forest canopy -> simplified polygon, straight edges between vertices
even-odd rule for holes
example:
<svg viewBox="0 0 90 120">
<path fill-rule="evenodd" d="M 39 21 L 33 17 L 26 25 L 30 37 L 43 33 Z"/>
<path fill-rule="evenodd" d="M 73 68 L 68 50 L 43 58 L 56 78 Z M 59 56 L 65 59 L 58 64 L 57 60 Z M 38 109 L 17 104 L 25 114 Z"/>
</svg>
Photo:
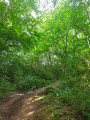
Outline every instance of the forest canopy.
<svg viewBox="0 0 90 120">
<path fill-rule="evenodd" d="M 69 96 L 67 98 L 62 95 L 61 98 L 64 99 L 69 99 L 73 101 L 72 103 L 75 108 L 85 116 L 89 116 L 89 110 L 88 106 L 89 102 L 89 89 L 90 83 L 89 85 L 90 74 L 89 76 L 90 70 L 90 0 L 0 0 L 0 97 L 2 98 L 3 94 L 8 91 L 19 91 L 17 90 L 25 91 L 29 91 L 32 87 L 36 86 L 39 88 L 51 83 L 53 81 L 60 79 L 61 83 L 61 92 L 65 91 L 67 87 L 67 93 L 64 92 L 65 96 Z M 80 108 L 79 107 L 79 102 L 83 101 Z M 69 90 L 72 91 L 71 95 L 69 94 Z M 78 102 L 74 103 L 76 99 Z M 73 97 L 73 93 L 75 93 L 74 95 Z"/>
</svg>

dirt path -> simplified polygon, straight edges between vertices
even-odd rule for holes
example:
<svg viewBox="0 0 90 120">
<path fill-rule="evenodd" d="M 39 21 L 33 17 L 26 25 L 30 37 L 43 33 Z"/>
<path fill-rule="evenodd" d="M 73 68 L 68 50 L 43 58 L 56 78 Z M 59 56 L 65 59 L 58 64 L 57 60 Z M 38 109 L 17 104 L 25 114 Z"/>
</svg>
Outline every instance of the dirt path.
<svg viewBox="0 0 90 120">
<path fill-rule="evenodd" d="M 39 99 L 44 99 L 39 95 L 45 88 L 45 87 L 38 90 L 22 94 L 23 93 L 13 93 L 10 95 L 7 94 L 4 99 L 0 101 L 0 120 L 38 120 L 35 117 L 36 112 L 42 108 L 42 106 L 40 107 L 41 106 L 37 106 L 37 103 L 41 100 Z M 54 86 L 58 85 L 59 81 L 57 81 L 53 83 L 52 86 L 53 86 L 56 85 Z M 39 118 L 39 120 L 42 120 L 42 118 Z"/>
</svg>

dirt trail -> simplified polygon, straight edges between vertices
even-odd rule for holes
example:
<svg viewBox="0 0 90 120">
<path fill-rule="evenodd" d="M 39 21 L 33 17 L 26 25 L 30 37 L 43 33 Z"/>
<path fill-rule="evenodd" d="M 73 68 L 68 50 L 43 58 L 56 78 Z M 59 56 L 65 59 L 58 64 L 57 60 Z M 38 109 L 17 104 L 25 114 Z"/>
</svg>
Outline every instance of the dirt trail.
<svg viewBox="0 0 90 120">
<path fill-rule="evenodd" d="M 22 94 L 23 93 L 13 93 L 10 95 L 7 94 L 4 99 L 0 101 L 0 120 L 37 120 L 35 116 L 36 112 L 41 109 L 42 105 L 41 107 L 36 105 L 38 104 L 37 103 L 41 100 L 39 99 L 43 99 L 39 94 L 47 87 L 43 87 L 45 88 L 42 88 L 38 90 Z M 54 82 L 51 86 L 55 86 L 53 85 L 57 86 L 59 83 L 59 81 Z M 39 120 L 42 120 L 42 118 L 39 118 Z"/>
</svg>

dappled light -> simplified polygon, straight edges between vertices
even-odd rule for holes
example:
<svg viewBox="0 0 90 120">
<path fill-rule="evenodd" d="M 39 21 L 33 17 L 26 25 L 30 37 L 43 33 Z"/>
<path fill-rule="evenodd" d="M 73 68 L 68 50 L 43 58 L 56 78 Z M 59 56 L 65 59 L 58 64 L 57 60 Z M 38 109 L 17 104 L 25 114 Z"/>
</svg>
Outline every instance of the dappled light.
<svg viewBox="0 0 90 120">
<path fill-rule="evenodd" d="M 28 116 L 29 116 L 34 113 L 34 111 L 29 113 L 28 112 Z"/>
<path fill-rule="evenodd" d="M 33 102 L 43 99 L 43 97 L 40 97 L 32 101 Z"/>
<path fill-rule="evenodd" d="M 90 0 L 0 0 L 0 120 L 88 120 L 90 111 L 90 77 Z"/>
<path fill-rule="evenodd" d="M 23 96 L 25 94 L 18 93 L 14 93 L 16 94 L 12 94 L 11 97 L 17 96 L 15 97 L 19 96 Z"/>
</svg>

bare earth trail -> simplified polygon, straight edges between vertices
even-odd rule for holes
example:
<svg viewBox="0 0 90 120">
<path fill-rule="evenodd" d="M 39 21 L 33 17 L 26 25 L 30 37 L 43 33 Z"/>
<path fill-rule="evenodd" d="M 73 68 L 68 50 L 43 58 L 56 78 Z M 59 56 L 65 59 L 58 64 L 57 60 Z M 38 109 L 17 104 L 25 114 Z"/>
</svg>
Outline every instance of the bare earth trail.
<svg viewBox="0 0 90 120">
<path fill-rule="evenodd" d="M 41 109 L 42 105 L 41 107 L 37 105 L 37 104 L 42 97 L 37 94 L 40 94 L 43 90 L 44 92 L 44 90 L 46 87 L 39 89 L 38 90 L 26 93 L 13 93 L 10 95 L 7 94 L 4 99 L 0 101 L 0 120 L 38 120 L 37 117 L 35 117 L 37 111 Z M 57 86 L 59 83 L 59 81 L 57 81 L 53 83 L 52 86 Z M 42 118 L 39 118 L 39 120 L 42 120 Z"/>
</svg>

